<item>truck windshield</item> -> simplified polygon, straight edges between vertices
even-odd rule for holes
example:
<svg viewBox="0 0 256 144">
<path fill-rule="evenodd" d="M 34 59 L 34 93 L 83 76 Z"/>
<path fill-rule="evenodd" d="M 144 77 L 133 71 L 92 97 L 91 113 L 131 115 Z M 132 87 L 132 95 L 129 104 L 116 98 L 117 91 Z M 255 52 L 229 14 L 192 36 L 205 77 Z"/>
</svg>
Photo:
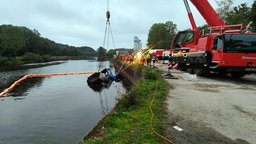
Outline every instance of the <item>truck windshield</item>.
<svg viewBox="0 0 256 144">
<path fill-rule="evenodd" d="M 183 40 L 186 33 L 186 31 L 181 31 L 183 32 L 179 32 L 176 36 L 176 38 L 173 45 L 174 48 L 180 48 L 180 44 L 181 45 Z"/>
<path fill-rule="evenodd" d="M 228 34 L 224 35 L 224 52 L 231 53 L 256 53 L 256 34 Z"/>
</svg>

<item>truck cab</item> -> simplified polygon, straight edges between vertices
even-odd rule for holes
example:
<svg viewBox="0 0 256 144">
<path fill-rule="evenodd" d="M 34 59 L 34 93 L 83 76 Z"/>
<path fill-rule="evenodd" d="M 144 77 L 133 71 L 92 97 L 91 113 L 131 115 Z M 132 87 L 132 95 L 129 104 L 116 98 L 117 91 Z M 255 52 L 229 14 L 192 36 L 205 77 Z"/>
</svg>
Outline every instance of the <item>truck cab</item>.
<svg viewBox="0 0 256 144">
<path fill-rule="evenodd" d="M 256 71 L 256 34 L 250 33 L 252 34 L 224 34 L 216 37 L 215 36 L 212 50 L 213 52 L 212 65 L 217 66 L 219 70 L 223 73 L 231 73 L 232 76 L 236 77 L 240 77 L 245 75 L 246 74 L 255 73 Z"/>
</svg>

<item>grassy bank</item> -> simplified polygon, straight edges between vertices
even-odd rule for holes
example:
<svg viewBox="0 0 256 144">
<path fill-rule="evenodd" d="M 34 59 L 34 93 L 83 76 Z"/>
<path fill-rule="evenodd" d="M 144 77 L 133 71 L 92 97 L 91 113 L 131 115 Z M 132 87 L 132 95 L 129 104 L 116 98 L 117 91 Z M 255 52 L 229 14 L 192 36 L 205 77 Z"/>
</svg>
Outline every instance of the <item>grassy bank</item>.
<svg viewBox="0 0 256 144">
<path fill-rule="evenodd" d="M 145 77 L 140 79 L 134 86 L 127 95 L 123 96 L 113 111 L 107 116 L 82 140 L 79 142 L 82 144 L 115 143 L 163 143 L 164 140 L 155 134 L 152 130 L 151 124 L 155 130 L 157 132 L 161 134 L 164 132 L 164 103 L 167 93 L 168 84 L 161 76 L 159 72 L 155 70 L 147 70 L 145 73 Z M 151 122 L 152 114 L 150 110 L 151 104 L 154 117 Z"/>
</svg>

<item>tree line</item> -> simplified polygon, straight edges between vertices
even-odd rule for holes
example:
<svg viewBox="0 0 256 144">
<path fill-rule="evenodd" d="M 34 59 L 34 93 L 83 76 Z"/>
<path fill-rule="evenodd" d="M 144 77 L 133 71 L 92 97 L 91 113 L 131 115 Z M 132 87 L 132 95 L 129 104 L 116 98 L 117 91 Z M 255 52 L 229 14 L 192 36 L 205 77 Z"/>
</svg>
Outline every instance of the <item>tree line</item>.
<svg viewBox="0 0 256 144">
<path fill-rule="evenodd" d="M 240 24 L 246 25 L 251 22 L 253 22 L 254 27 L 252 27 L 252 31 L 256 31 L 256 1 L 254 0 L 254 2 L 250 8 L 247 3 L 243 3 L 237 6 L 233 7 L 232 8 L 233 0 L 221 0 L 217 1 L 218 8 L 215 10 L 227 25 Z M 154 48 L 155 49 L 170 49 L 172 41 L 177 32 L 177 24 L 176 24 L 171 21 L 168 21 L 164 23 L 156 23 L 152 25 L 150 29 L 148 35 L 147 44 L 148 48 L 149 46 L 157 44 Z M 203 25 L 198 27 L 200 31 L 205 30 L 204 32 L 206 33 L 210 32 L 207 25 Z M 161 42 L 158 44 L 156 43 Z"/>
<path fill-rule="evenodd" d="M 42 35 L 35 29 L 31 30 L 27 27 L 8 25 L 1 25 L 0 28 L 0 65 L 8 65 L 38 62 L 44 62 L 56 60 L 71 59 L 87 59 L 93 56 L 97 56 L 97 52 L 92 48 L 85 46 L 81 47 L 77 47 L 61 44 L 40 36 Z"/>
</svg>

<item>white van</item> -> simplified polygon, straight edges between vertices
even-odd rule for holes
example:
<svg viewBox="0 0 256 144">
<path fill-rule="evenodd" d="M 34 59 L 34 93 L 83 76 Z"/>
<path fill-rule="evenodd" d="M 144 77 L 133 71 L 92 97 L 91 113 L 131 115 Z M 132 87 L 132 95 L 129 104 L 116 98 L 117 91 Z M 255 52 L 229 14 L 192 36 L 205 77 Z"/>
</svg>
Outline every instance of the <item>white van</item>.
<svg viewBox="0 0 256 144">
<path fill-rule="evenodd" d="M 164 64 L 168 64 L 169 62 L 169 60 L 171 52 L 169 50 L 165 50 L 162 54 L 162 63 Z"/>
</svg>

